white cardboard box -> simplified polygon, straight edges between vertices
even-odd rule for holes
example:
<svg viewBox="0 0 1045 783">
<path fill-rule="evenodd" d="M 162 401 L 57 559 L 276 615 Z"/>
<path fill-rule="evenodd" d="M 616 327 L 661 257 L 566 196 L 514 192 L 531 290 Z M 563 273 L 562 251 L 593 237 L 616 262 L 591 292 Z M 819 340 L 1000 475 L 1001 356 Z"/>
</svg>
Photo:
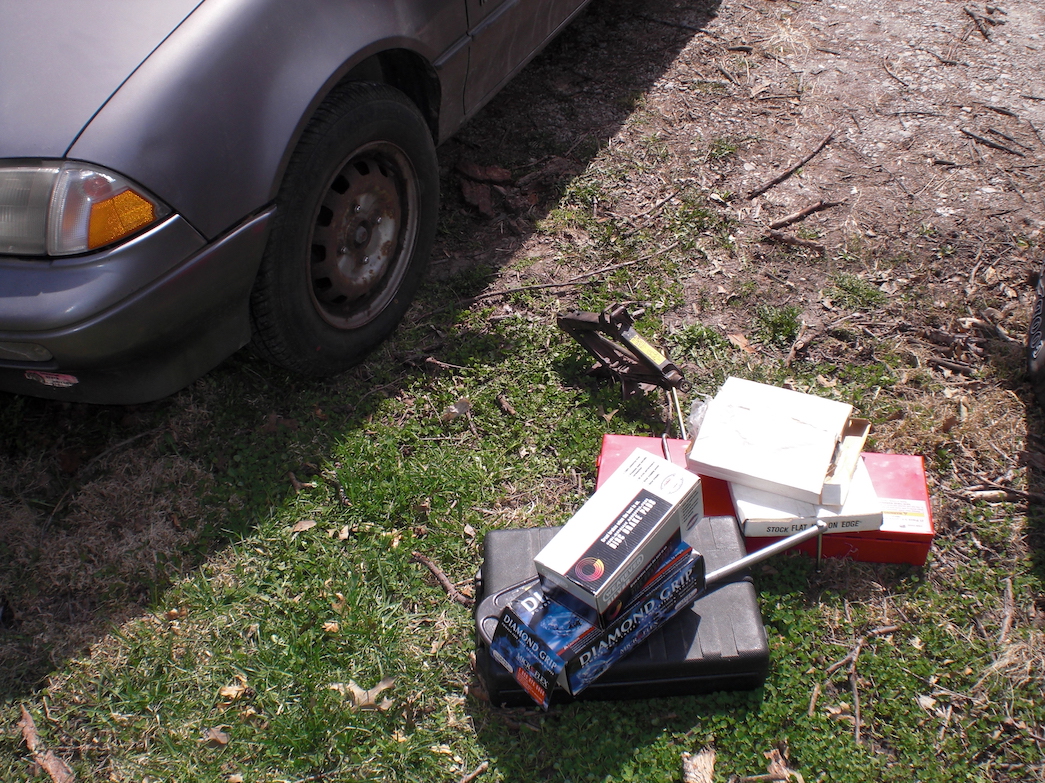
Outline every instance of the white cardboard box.
<svg viewBox="0 0 1045 783">
<path fill-rule="evenodd" d="M 858 460 L 846 500 L 842 506 L 816 505 L 735 483 L 730 483 L 730 493 L 745 537 L 785 536 L 804 529 L 818 520 L 825 520 L 829 526 L 825 533 L 849 533 L 881 529 L 884 517 L 883 504 L 876 493 L 869 472 L 862 460 Z"/>
<path fill-rule="evenodd" d="M 643 565 L 658 552 L 675 531 L 693 526 L 703 514 L 703 498 L 699 477 L 687 470 L 641 449 L 635 449 L 533 560 L 538 573 L 545 580 L 565 590 L 601 613 L 606 611 L 640 571 Z"/>
<path fill-rule="evenodd" d="M 730 376 L 710 402 L 687 456 L 689 469 L 701 475 L 722 479 L 819 505 L 837 446 L 852 414 L 852 405 L 812 395 Z"/>
</svg>

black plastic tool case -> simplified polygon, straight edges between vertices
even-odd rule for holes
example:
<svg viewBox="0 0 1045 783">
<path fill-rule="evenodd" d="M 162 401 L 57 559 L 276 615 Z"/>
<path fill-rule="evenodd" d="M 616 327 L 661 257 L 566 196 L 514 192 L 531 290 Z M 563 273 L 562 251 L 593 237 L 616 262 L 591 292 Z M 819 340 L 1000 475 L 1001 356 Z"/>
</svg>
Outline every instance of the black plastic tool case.
<svg viewBox="0 0 1045 783">
<path fill-rule="evenodd" d="M 722 584 L 713 586 L 688 609 L 684 610 L 575 698 L 582 699 L 637 699 L 757 688 L 765 681 L 769 659 L 768 646 L 755 591 L 750 579 L 741 574 Z M 477 603 L 477 668 L 493 704 L 508 706 L 534 705 L 509 672 L 489 656 L 487 645 L 496 626 L 497 615 L 492 607 L 482 608 L 483 599 L 537 574 L 531 560 L 557 531 L 557 527 L 490 531 L 484 539 L 484 562 L 478 578 Z M 742 535 L 733 516 L 704 517 L 685 538 L 704 557 L 709 572 L 735 561 L 746 554 Z M 563 703 L 574 699 L 559 688 L 551 703 Z"/>
</svg>

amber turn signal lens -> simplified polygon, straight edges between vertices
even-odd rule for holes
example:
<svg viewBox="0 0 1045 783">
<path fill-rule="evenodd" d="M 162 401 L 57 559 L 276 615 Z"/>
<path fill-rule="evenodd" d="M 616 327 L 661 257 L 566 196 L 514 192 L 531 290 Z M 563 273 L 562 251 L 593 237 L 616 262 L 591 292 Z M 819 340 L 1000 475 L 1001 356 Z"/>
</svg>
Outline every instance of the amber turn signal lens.
<svg viewBox="0 0 1045 783">
<path fill-rule="evenodd" d="M 151 203 L 130 190 L 125 190 L 117 195 L 91 205 L 88 232 L 88 249 L 94 249 L 114 242 L 153 222 L 156 218 L 154 209 Z"/>
</svg>

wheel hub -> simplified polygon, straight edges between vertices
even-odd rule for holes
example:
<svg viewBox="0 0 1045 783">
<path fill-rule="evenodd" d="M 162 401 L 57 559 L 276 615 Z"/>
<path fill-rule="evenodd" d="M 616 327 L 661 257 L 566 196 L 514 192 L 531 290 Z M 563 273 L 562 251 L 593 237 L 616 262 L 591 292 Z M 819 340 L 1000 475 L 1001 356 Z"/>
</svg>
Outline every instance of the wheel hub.
<svg viewBox="0 0 1045 783">
<path fill-rule="evenodd" d="M 389 289 L 402 259 L 412 243 L 413 232 L 404 230 L 411 219 L 412 193 L 401 172 L 401 165 L 410 165 L 378 150 L 358 153 L 350 158 L 330 183 L 318 211 L 313 231 L 310 270 L 312 296 L 320 315 L 329 323 L 339 328 L 354 328 L 369 320 L 387 304 L 381 293 Z"/>
</svg>

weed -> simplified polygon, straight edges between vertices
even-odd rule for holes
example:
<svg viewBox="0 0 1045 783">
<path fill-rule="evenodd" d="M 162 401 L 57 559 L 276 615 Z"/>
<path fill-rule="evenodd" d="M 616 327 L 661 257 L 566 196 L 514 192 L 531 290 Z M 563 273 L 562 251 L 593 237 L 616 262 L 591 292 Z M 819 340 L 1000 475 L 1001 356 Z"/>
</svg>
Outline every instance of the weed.
<svg viewBox="0 0 1045 783">
<path fill-rule="evenodd" d="M 736 140 L 728 138 L 717 138 L 712 140 L 708 147 L 707 156 L 709 160 L 717 161 L 735 154 L 739 148 L 739 144 Z"/>
<path fill-rule="evenodd" d="M 759 304 L 755 312 L 755 332 L 761 342 L 779 347 L 786 347 L 791 345 L 797 338 L 801 328 L 801 309 L 792 305 L 777 307 Z"/>
<path fill-rule="evenodd" d="M 834 277 L 826 293 L 832 301 L 842 307 L 853 310 L 868 310 L 880 306 L 886 302 L 886 295 L 879 289 L 864 279 L 853 274 L 843 273 Z"/>
</svg>

